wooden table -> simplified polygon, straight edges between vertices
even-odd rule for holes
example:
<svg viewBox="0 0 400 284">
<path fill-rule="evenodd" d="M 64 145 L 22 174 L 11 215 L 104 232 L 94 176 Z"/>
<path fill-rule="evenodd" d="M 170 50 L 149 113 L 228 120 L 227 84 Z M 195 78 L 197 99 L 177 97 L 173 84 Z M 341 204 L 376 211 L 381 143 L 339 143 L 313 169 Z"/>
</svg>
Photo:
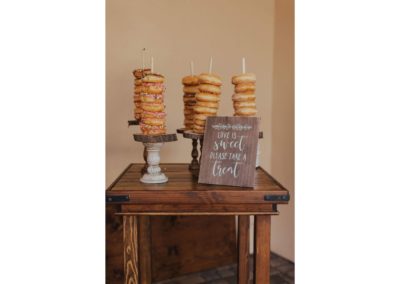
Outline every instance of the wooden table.
<svg viewBox="0 0 400 284">
<path fill-rule="evenodd" d="M 250 274 L 248 263 L 249 253 L 249 232 L 250 216 L 255 215 L 254 252 L 255 261 L 254 270 L 254 284 L 268 284 L 270 276 L 270 245 L 271 215 L 278 215 L 277 205 L 289 203 L 289 192 L 261 168 L 257 168 L 255 178 L 255 188 L 245 188 L 229 186 L 198 184 L 189 170 L 187 164 L 161 164 L 162 170 L 169 178 L 169 182 L 164 184 L 144 184 L 139 181 L 143 164 L 131 164 L 124 171 L 106 191 L 106 203 L 121 204 L 121 210 L 118 214 L 123 216 L 124 263 L 125 283 L 151 283 L 150 233 L 149 216 L 154 215 L 238 215 L 238 284 L 248 283 Z M 140 238 L 140 245 L 137 244 Z"/>
</svg>

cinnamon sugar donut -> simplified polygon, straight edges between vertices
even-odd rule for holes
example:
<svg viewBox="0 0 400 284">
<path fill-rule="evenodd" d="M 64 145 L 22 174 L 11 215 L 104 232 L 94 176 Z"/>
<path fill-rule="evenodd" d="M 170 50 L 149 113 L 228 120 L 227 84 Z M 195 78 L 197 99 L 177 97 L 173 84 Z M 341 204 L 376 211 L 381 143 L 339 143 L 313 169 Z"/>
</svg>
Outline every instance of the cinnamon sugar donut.
<svg viewBox="0 0 400 284">
<path fill-rule="evenodd" d="M 151 73 L 147 75 L 142 79 L 143 84 L 144 83 L 163 83 L 165 79 L 163 78 L 165 77 L 160 74 L 155 73 Z"/>
<path fill-rule="evenodd" d="M 218 86 L 213 85 L 209 84 L 201 84 L 198 86 L 199 92 L 205 93 L 220 94 L 221 94 L 221 88 Z"/>
<path fill-rule="evenodd" d="M 240 116 L 252 116 L 257 114 L 257 110 L 254 108 L 240 108 L 236 110 L 235 109 L 235 114 L 239 115 Z"/>
<path fill-rule="evenodd" d="M 164 111 L 164 104 L 156 103 L 142 103 L 142 105 L 141 105 L 143 110 L 151 112 L 159 112 Z"/>
<path fill-rule="evenodd" d="M 220 100 L 220 96 L 218 95 L 207 93 L 197 93 L 196 95 L 196 99 L 197 101 L 214 102 L 219 102 Z"/>
<path fill-rule="evenodd" d="M 235 86 L 235 92 L 238 93 L 248 92 L 249 91 L 254 92 L 255 90 L 255 84 L 253 83 L 240 83 Z"/>
<path fill-rule="evenodd" d="M 186 94 L 194 94 L 198 92 L 198 87 L 196 86 L 184 86 L 183 88 L 183 92 Z"/>
<path fill-rule="evenodd" d="M 197 101 L 196 104 L 198 106 L 202 106 L 206 107 L 215 108 L 217 109 L 219 107 L 219 103 L 217 102 L 211 102 Z"/>
<path fill-rule="evenodd" d="M 199 81 L 197 77 L 198 76 L 186 76 L 182 78 L 182 84 L 189 86 L 191 86 L 198 85 Z"/>
<path fill-rule="evenodd" d="M 197 105 L 194 107 L 194 111 L 195 113 L 206 114 L 215 115 L 217 113 L 217 109 L 216 108 L 212 108 L 208 107 L 198 106 Z"/>
<path fill-rule="evenodd" d="M 232 100 L 236 102 L 247 101 L 255 101 L 256 97 L 254 94 L 249 94 L 237 93 L 232 96 Z"/>
<path fill-rule="evenodd" d="M 251 107 L 255 108 L 256 106 L 256 105 L 255 101 L 236 101 L 238 102 L 234 102 L 234 106 L 235 110 L 236 108 Z"/>
<path fill-rule="evenodd" d="M 159 118 L 142 118 L 141 122 L 147 125 L 162 126 L 165 124 L 165 119 Z"/>
<path fill-rule="evenodd" d="M 222 85 L 222 81 L 220 77 L 218 75 L 214 74 L 207 73 L 203 73 L 198 76 L 199 82 L 201 84 L 209 84 L 217 86 L 221 86 Z"/>
<path fill-rule="evenodd" d="M 232 84 L 236 84 L 249 83 L 255 83 L 256 81 L 256 77 L 254 73 L 245 73 L 243 74 L 242 74 L 235 76 L 232 77 Z"/>
</svg>

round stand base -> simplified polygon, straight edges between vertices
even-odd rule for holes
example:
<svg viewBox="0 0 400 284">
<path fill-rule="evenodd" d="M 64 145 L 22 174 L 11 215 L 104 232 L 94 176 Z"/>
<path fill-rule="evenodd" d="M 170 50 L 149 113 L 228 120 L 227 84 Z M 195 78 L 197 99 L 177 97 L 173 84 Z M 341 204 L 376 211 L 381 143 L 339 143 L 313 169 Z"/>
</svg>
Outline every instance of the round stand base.
<svg viewBox="0 0 400 284">
<path fill-rule="evenodd" d="M 150 174 L 146 173 L 141 177 L 140 181 L 143 183 L 165 183 L 169 180 L 168 179 L 165 175 L 165 174 L 160 172 L 159 174 Z"/>
</svg>

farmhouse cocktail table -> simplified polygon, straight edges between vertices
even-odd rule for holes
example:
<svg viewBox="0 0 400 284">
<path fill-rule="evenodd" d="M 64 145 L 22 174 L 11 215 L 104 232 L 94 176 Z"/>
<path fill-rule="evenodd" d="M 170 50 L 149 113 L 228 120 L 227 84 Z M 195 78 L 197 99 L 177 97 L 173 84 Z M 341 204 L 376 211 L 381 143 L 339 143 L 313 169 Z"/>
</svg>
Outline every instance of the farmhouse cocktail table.
<svg viewBox="0 0 400 284">
<path fill-rule="evenodd" d="M 246 188 L 229 186 L 198 184 L 189 169 L 187 164 L 161 164 L 162 170 L 169 178 L 169 182 L 162 184 L 145 184 L 140 182 L 142 164 L 130 164 L 106 191 L 106 204 L 120 204 L 121 211 L 116 214 L 123 215 L 124 267 L 125 278 L 124 283 L 151 283 L 151 261 L 149 216 L 154 215 L 238 215 L 238 284 L 248 283 L 250 274 L 248 262 L 249 252 L 249 219 L 251 215 L 255 215 L 254 252 L 255 261 L 254 270 L 254 284 L 268 284 L 270 276 L 270 247 L 271 215 L 278 215 L 277 205 L 289 203 L 289 192 L 260 167 L 256 169 L 255 182 L 255 188 Z"/>
</svg>

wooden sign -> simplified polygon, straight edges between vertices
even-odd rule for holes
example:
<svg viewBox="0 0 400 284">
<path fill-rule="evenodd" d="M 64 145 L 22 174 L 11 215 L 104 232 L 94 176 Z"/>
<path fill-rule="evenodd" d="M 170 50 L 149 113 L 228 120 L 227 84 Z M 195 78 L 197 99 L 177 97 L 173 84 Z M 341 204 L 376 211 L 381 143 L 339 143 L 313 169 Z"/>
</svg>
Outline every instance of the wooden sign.
<svg viewBox="0 0 400 284">
<path fill-rule="evenodd" d="M 256 162 L 257 148 L 259 132 L 258 128 L 259 122 L 259 118 L 253 117 L 208 117 L 206 123 L 200 166 L 199 183 L 227 185 L 246 187 L 254 187 L 254 181 Z"/>
</svg>

